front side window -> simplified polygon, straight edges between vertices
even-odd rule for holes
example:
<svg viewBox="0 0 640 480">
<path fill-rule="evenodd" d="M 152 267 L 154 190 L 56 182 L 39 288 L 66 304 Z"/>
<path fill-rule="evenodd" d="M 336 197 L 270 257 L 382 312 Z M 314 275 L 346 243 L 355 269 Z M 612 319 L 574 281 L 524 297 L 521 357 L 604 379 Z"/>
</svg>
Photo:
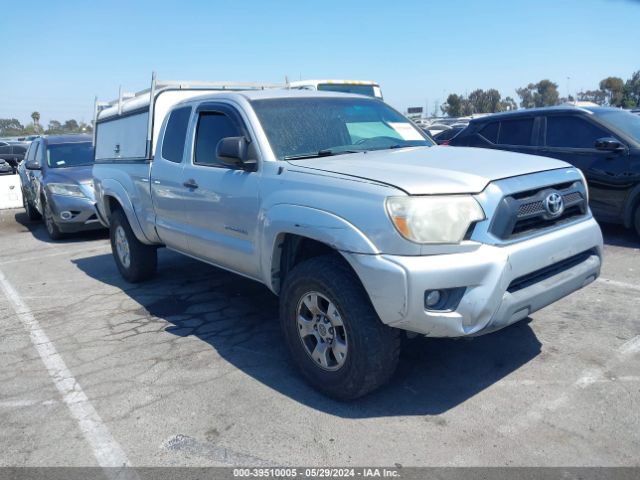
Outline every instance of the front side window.
<svg viewBox="0 0 640 480">
<path fill-rule="evenodd" d="M 37 143 L 39 142 L 32 142 L 29 146 L 28 150 L 27 151 L 26 160 L 31 161 L 35 159 L 35 155 L 37 148 Z"/>
<path fill-rule="evenodd" d="M 575 148 L 595 148 L 595 141 L 601 138 L 611 136 L 610 134 L 588 121 L 584 119 L 574 116 L 547 116 L 546 145 L 552 147 Z"/>
<path fill-rule="evenodd" d="M 261 123 L 275 156 L 280 159 L 306 158 L 356 152 L 422 146 L 433 146 L 433 142 L 403 116 L 384 103 L 377 100 L 360 98 L 302 97 L 256 100 L 252 101 L 253 108 Z"/>
<path fill-rule="evenodd" d="M 218 158 L 216 154 L 217 145 L 221 139 L 228 137 L 235 137 L 243 135 L 234 122 L 225 114 L 218 112 L 206 112 L 199 115 L 196 133 L 194 163 L 202 165 L 225 166 Z"/>
<path fill-rule="evenodd" d="M 92 165 L 94 162 L 94 150 L 91 142 L 77 142 L 79 143 L 56 144 L 48 145 L 46 152 L 46 159 L 48 167 L 53 168 L 61 168 Z"/>
<path fill-rule="evenodd" d="M 640 144 L 640 116 L 626 111 L 616 110 L 605 110 L 596 112 L 595 115 L 600 121 L 628 136 Z"/>
<path fill-rule="evenodd" d="M 503 145 L 526 146 L 531 146 L 531 138 L 534 120 L 533 118 L 525 118 L 526 119 L 503 120 L 500 124 L 498 143 Z"/>
<path fill-rule="evenodd" d="M 187 129 L 192 107 L 182 107 L 172 111 L 166 126 L 162 147 L 162 157 L 167 160 L 177 163 L 181 163 L 183 156 Z"/>
</svg>

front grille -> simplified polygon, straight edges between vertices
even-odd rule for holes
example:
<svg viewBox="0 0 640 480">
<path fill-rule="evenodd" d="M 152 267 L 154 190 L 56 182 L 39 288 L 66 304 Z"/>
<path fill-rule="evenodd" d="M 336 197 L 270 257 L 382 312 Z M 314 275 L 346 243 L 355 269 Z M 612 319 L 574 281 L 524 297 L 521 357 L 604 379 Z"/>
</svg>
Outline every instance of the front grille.
<svg viewBox="0 0 640 480">
<path fill-rule="evenodd" d="M 576 206 L 565 209 L 562 215 L 553 219 L 546 219 L 540 215 L 517 221 L 512 230 L 511 237 L 515 237 L 524 235 L 540 229 L 547 228 L 571 221 L 583 214 L 580 208 Z"/>
<path fill-rule="evenodd" d="M 517 193 L 504 197 L 497 208 L 489 231 L 500 239 L 511 240 L 531 234 L 543 229 L 549 228 L 572 221 L 586 214 L 588 208 L 586 198 L 586 191 L 582 182 L 578 181 L 549 186 Z M 561 195 L 564 205 L 564 211 L 559 216 L 552 216 L 545 207 L 545 198 L 552 193 L 557 193 Z"/>
<path fill-rule="evenodd" d="M 590 249 L 551 265 L 540 269 L 523 276 L 519 277 L 512 281 L 507 289 L 508 293 L 513 293 L 545 280 L 557 274 L 581 264 L 593 255 L 597 255 L 597 251 L 594 249 Z"/>
</svg>

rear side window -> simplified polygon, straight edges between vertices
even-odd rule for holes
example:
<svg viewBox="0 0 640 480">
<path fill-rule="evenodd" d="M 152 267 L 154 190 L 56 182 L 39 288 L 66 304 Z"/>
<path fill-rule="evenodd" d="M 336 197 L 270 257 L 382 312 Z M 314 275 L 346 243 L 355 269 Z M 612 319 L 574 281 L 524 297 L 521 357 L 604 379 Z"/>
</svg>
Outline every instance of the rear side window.
<svg viewBox="0 0 640 480">
<path fill-rule="evenodd" d="M 548 116 L 547 120 L 546 145 L 553 147 L 576 148 L 595 148 L 595 141 L 600 138 L 611 136 L 611 134 L 588 121 L 579 117 L 573 116 Z"/>
<path fill-rule="evenodd" d="M 22 154 L 23 156 L 26 151 L 26 147 L 22 146 L 13 146 L 13 153 L 18 154 Z"/>
<path fill-rule="evenodd" d="M 167 160 L 177 163 L 181 163 L 183 156 L 186 138 L 186 134 L 191 111 L 191 107 L 182 107 L 172 111 L 166 127 L 162 147 L 162 157 Z"/>
<path fill-rule="evenodd" d="M 498 143 L 505 145 L 527 146 L 531 145 L 531 138 L 534 120 L 533 118 L 526 118 L 524 119 L 518 119 L 502 121 L 500 125 Z"/>
<path fill-rule="evenodd" d="M 488 141 L 492 143 L 497 143 L 499 122 L 491 122 L 483 127 L 478 133 Z"/>
<path fill-rule="evenodd" d="M 0 146 L 0 155 L 11 154 L 12 152 L 12 147 L 10 146 Z"/>
<path fill-rule="evenodd" d="M 200 114 L 198 121 L 195 143 L 195 152 L 194 163 L 202 165 L 226 166 L 217 159 L 216 151 L 217 145 L 221 139 L 228 137 L 233 137 L 240 136 L 241 133 L 236 125 L 227 115 L 217 112 L 208 112 Z"/>
</svg>

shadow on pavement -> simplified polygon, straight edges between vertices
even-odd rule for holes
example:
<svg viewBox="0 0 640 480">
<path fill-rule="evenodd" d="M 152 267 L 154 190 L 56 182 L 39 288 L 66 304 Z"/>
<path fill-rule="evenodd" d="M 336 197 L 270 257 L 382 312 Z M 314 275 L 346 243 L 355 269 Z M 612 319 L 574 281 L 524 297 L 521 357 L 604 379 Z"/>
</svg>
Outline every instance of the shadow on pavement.
<svg viewBox="0 0 640 480">
<path fill-rule="evenodd" d="M 166 332 L 179 336 L 194 336 L 207 343 L 220 355 L 237 368 L 278 392 L 315 409 L 339 416 L 357 418 L 403 415 L 437 415 L 457 406 L 528 362 L 540 353 L 541 345 L 526 320 L 487 336 L 464 340 L 418 338 L 407 342 L 396 374 L 388 385 L 364 398 L 348 403 L 336 402 L 321 395 L 303 382 L 292 364 L 280 335 L 278 316 L 278 299 L 265 287 L 252 281 L 166 250 L 159 250 L 159 270 L 156 278 L 144 284 L 132 285 L 120 279 L 111 255 L 102 255 L 73 260 L 77 267 L 91 277 L 121 288 L 142 307 L 136 311 L 140 315 L 157 318 L 167 322 Z"/>
<path fill-rule="evenodd" d="M 15 220 L 18 225 L 24 228 L 24 232 L 29 232 L 38 240 L 43 242 L 56 244 L 73 243 L 79 241 L 87 241 L 97 239 L 104 239 L 109 238 L 109 233 L 107 229 L 91 230 L 65 234 L 64 238 L 60 240 L 52 240 L 49 236 L 42 220 L 37 220 L 33 221 L 29 219 L 24 210 L 15 211 Z"/>
<path fill-rule="evenodd" d="M 603 235 L 605 244 L 615 246 L 636 248 L 640 248 L 640 238 L 634 229 L 626 229 L 623 225 L 600 223 L 600 225 Z"/>
</svg>

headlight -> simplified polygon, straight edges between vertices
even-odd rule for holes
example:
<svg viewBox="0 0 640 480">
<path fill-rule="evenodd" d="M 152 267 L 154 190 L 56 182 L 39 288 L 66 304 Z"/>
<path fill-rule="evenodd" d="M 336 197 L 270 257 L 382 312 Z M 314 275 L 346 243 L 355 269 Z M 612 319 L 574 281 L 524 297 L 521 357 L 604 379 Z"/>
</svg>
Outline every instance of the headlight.
<svg viewBox="0 0 640 480">
<path fill-rule="evenodd" d="M 57 183 L 50 183 L 47 187 L 52 194 L 67 196 L 80 197 L 84 197 L 84 194 L 78 185 Z"/>
<path fill-rule="evenodd" d="M 396 228 L 403 237 L 414 242 L 424 244 L 430 243 L 449 244 L 461 242 L 472 223 L 486 219 L 481 207 L 475 199 L 469 195 L 460 195 L 442 196 L 433 196 L 413 197 L 409 196 L 401 197 L 390 197 L 385 201 L 388 214 Z"/>
</svg>

